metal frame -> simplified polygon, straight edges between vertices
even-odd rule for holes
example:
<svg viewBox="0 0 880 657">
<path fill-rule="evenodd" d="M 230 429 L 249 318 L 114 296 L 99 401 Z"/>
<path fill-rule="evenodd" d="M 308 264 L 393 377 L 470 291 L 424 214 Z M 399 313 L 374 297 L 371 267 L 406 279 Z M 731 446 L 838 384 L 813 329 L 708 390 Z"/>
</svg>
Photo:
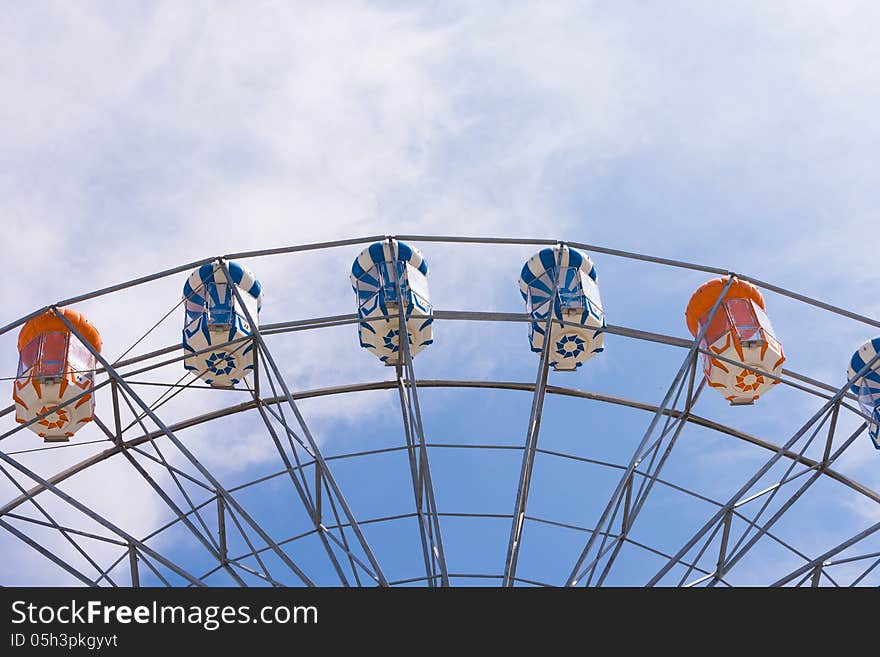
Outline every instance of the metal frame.
<svg viewBox="0 0 880 657">
<path fill-rule="evenodd" d="M 418 385 L 415 375 L 405 316 L 402 286 L 397 272 L 398 246 L 395 240 L 388 238 L 394 264 L 391 269 L 397 299 L 398 339 L 398 350 L 404 359 L 396 367 L 396 376 L 405 436 L 408 449 L 408 457 L 427 584 L 432 588 L 439 582 L 442 587 L 449 587 L 449 577 L 434 487 L 430 467 L 418 395 Z"/>
<path fill-rule="evenodd" d="M 512 587 L 516 579 L 516 573 L 523 535 L 526 509 L 533 471 L 549 373 L 549 355 L 551 347 L 551 334 L 554 321 L 554 309 L 560 286 L 562 252 L 564 245 L 560 242 L 556 247 L 556 276 L 548 302 L 548 316 L 544 326 L 544 338 L 534 387 L 519 479 L 518 483 L 502 583 L 503 587 Z"/>
<path fill-rule="evenodd" d="M 234 285 L 233 289 L 253 330 L 256 365 L 249 400 L 166 426 L 155 411 L 169 398 L 200 385 L 137 380 L 139 376 L 184 359 L 178 344 L 123 360 L 149 331 L 112 364 L 91 348 L 98 361 L 96 389 L 111 386 L 114 421 L 109 425 L 96 417 L 97 428 L 108 438 L 108 448 L 50 477 L 42 477 L 8 453 L 0 450 L 0 469 L 20 494 L 0 508 L 0 527 L 86 585 L 140 585 L 147 570 L 165 584 L 203 585 L 214 573 L 222 571 L 236 584 L 284 585 L 292 574 L 302 585 L 315 583 L 291 554 L 302 539 L 317 536 L 342 586 L 362 585 L 361 575 L 382 586 L 422 582 L 429 587 L 483 579 L 503 586 L 552 584 L 516 575 L 524 524 L 539 523 L 585 534 L 586 544 L 565 584 L 605 585 L 622 548 L 628 545 L 666 560 L 647 585 L 666 584 L 673 568 L 685 571 L 678 585 L 730 585 L 729 573 L 763 537 L 781 546 L 800 564 L 771 584 L 837 585 L 842 567 L 859 568 L 851 583 L 857 586 L 880 566 L 880 550 L 858 547 L 880 530 L 877 523 L 815 556 L 806 555 L 771 530 L 822 475 L 877 504 L 880 494 L 831 467 L 866 428 L 864 424 L 836 445 L 838 416 L 844 410 L 865 419 L 848 388 L 817 381 L 786 368 L 776 379 L 785 385 L 823 400 L 823 406 L 784 444 L 775 444 L 693 413 L 703 386 L 697 382 L 701 335 L 691 341 L 629 327 L 607 326 L 608 334 L 688 349 L 686 357 L 659 405 L 548 384 L 546 348 L 541 355 L 535 382 L 417 380 L 407 339 L 402 341 L 395 379 L 292 393 L 266 341 L 267 336 L 356 323 L 354 314 L 291 321 L 257 327 Z M 533 397 L 524 445 L 450 445 L 426 440 L 418 394 L 421 388 L 487 388 L 527 392 Z M 548 393 L 614 404 L 653 413 L 648 428 L 628 464 L 612 464 L 537 447 L 544 399 Z M 300 399 L 372 390 L 398 390 L 405 442 L 398 447 L 337 455 L 322 454 L 295 402 Z M 439 507 L 428 461 L 431 450 L 448 449 L 519 449 L 523 457 L 513 514 L 452 512 Z M 685 426 L 698 425 L 772 452 L 763 466 L 727 501 L 715 501 L 659 476 Z M 226 489 L 176 434 L 191 426 L 255 409 L 276 447 L 284 469 L 276 474 Z M 119 453 L 165 502 L 173 519 L 142 540 L 130 534 L 59 488 L 62 482 Z M 534 458 L 539 453 L 621 471 L 621 476 L 598 523 L 591 528 L 526 514 Z M 329 462 L 404 449 L 409 460 L 415 508 L 410 514 L 358 520 L 342 494 Z M 51 304 L 0 328 L 3 335 L 44 311 L 103 296 L 214 262 L 225 271 L 228 259 L 265 257 L 390 240 L 468 244 L 560 246 L 557 240 L 416 236 L 367 237 L 210 257 Z M 660 550 L 632 537 L 634 523 L 655 486 L 668 487 L 718 509 L 675 554 Z M 441 532 L 441 518 L 501 519 L 511 523 L 506 562 L 502 573 L 461 573 L 448 570 Z M 313 526 L 310 531 L 281 539 L 272 536 L 236 499 L 235 494 L 279 476 L 288 477 Z M 388 581 L 361 527 L 415 518 L 422 547 L 425 575 Z M 769 291 L 878 328 L 880 321 L 789 290 L 719 268 L 568 241 L 567 246 L 610 256 L 740 278 Z M 193 573 L 146 543 L 179 524 L 187 529 L 215 565 L 204 574 Z M 100 527 L 107 535 L 60 524 L 36 498 L 47 491 Z M 528 322 L 527 314 L 434 310 L 434 319 L 443 321 Z M 29 527 L 58 532 L 79 556 L 80 565 L 50 552 L 27 532 Z M 83 541 L 119 547 L 120 556 L 111 564 L 100 566 Z M 134 391 L 135 385 L 162 385 L 168 394 L 150 405 Z M 230 522 L 248 551 L 230 555 Z M 826 443 L 821 461 L 805 457 L 807 448 L 821 438 Z M 160 468 L 169 483 L 164 485 L 147 471 L 146 465 Z M 23 503 L 35 508 L 40 518 L 15 512 Z M 123 427 L 120 409 L 127 407 L 135 420 Z M 406 336 L 404 308 L 399 304 L 400 337 Z M 787 463 L 783 473 L 767 480 L 776 464 Z M 174 449 L 175 463 L 163 453 L 160 442 Z M 122 563 L 127 563 L 127 577 L 113 579 Z M 20 425 L 0 436 L 0 442 L 25 427 Z M 279 576 L 270 571 L 280 563 L 287 569 Z M 235 340 L 230 345 L 243 348 L 248 340 Z M 211 504 L 217 519 L 204 515 Z M 73 335 L 83 337 L 61 316 Z M 196 500 L 186 487 L 200 491 Z M 18 479 L 32 480 L 30 489 Z"/>
<path fill-rule="evenodd" d="M 607 576 L 653 485 L 649 480 L 637 493 L 635 501 L 632 500 L 632 472 L 646 457 L 651 456 L 650 469 L 665 437 L 672 431 L 672 435 L 665 452 L 654 472 L 654 479 L 659 474 L 683 428 L 702 386 L 694 394 L 694 379 L 698 367 L 697 355 L 707 330 L 733 282 L 735 277 L 730 276 L 709 312 L 709 317 L 698 333 L 632 457 L 628 467 L 607 504 L 593 533 L 575 564 L 568 579 L 568 586 L 575 586 L 589 569 L 591 579 L 602 556 L 612 551 L 599 579 L 600 585 Z M 684 410 L 674 422 L 670 423 L 669 417 L 660 437 L 650 446 L 649 441 L 664 412 L 672 401 L 672 408 L 676 404 L 684 383 L 689 378 L 688 392 Z M 605 536 L 595 558 L 584 568 L 584 564 L 601 532 L 608 532 L 620 509 L 621 501 L 625 501 L 622 514 L 620 533 L 608 548 L 604 547 L 608 537 Z"/>
</svg>

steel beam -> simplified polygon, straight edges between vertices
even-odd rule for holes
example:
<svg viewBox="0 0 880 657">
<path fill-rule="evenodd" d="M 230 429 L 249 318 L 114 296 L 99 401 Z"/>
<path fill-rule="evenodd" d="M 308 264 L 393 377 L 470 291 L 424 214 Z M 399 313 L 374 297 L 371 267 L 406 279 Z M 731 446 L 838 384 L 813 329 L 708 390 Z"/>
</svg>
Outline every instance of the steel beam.
<svg viewBox="0 0 880 657">
<path fill-rule="evenodd" d="M 761 438 L 691 413 L 686 421 L 771 452 L 782 449 L 783 458 L 796 461 L 810 468 L 816 467 L 817 462 Z M 591 400 L 653 413 L 661 407 L 652 404 L 626 398 L 570 388 L 548 385 L 547 394 Z M 524 382 L 500 381 L 428 380 L 418 380 L 420 388 L 471 388 L 533 392 L 533 384 Z M 295 399 L 306 399 L 358 392 L 396 389 L 396 381 L 376 381 L 302 391 L 294 395 Z M 171 429 L 176 432 L 220 418 L 256 409 L 255 402 L 249 401 L 209 412 L 171 424 Z M 59 483 L 98 463 L 114 456 L 120 452 L 120 448 L 115 446 L 85 459 L 54 475 L 49 480 L 53 483 Z M 854 480 L 831 468 L 827 468 L 822 473 L 874 502 L 880 502 L 880 493 Z M 159 430 L 126 441 L 126 447 L 133 447 L 164 436 Z M 20 495 L 0 508 L 0 517 L 12 510 L 28 499 Z M 662 409 L 664 416 L 678 417 L 681 412 L 676 410 Z M 268 404 L 287 400 L 282 396 L 264 400 Z M 43 489 L 38 484 L 28 493 L 39 494 Z"/>
<path fill-rule="evenodd" d="M 695 366 L 695 358 L 710 324 L 724 299 L 734 280 L 734 276 L 730 276 L 708 314 L 708 319 L 695 337 L 682 364 L 675 376 L 634 453 L 628 467 L 609 500 L 596 526 L 597 532 L 605 530 L 613 521 L 612 510 L 616 509 L 628 481 L 641 459 L 646 455 L 644 450 L 665 410 L 672 400 L 676 390 L 690 368 Z M 595 532 L 590 538 L 572 569 L 568 579 L 568 586 L 575 586 L 593 564 L 582 569 L 599 534 Z M 602 555 L 600 552 L 592 561 L 597 564 Z M 631 523 L 636 519 L 633 513 L 629 522 Z"/>
<path fill-rule="evenodd" d="M 7 530 L 11 534 L 28 545 L 58 566 L 86 585 L 91 587 L 95 587 L 96 583 L 78 570 L 57 556 L 9 523 L 0 518 L 0 526 Z"/>
<path fill-rule="evenodd" d="M 193 465 L 212 486 L 223 496 L 230 507 L 235 509 L 262 540 L 272 547 L 276 555 L 307 585 L 312 585 L 311 580 L 256 522 L 251 517 L 237 501 L 228 494 L 220 483 L 162 421 L 152 410 L 134 391 L 112 366 L 82 335 L 78 329 L 71 324 L 63 314 L 57 312 L 56 315 L 68 329 L 92 354 L 133 401 L 135 401 L 158 428 Z"/>
<path fill-rule="evenodd" d="M 817 567 L 821 567 L 824 563 L 844 550 L 879 531 L 880 531 L 880 522 L 878 522 L 832 548 L 821 555 L 779 579 L 770 586 L 775 587 L 782 586 Z"/>
<path fill-rule="evenodd" d="M 850 444 L 866 430 L 867 425 L 861 424 L 851 435 L 844 444 L 835 454 L 830 456 L 818 467 L 813 470 L 813 474 L 780 507 L 757 531 L 741 549 L 738 549 L 747 535 L 748 528 L 732 551 L 733 555 L 717 570 L 720 576 L 725 575 L 758 541 L 775 523 L 779 521 L 792 505 L 818 480 L 822 473 L 822 469 L 836 460 Z M 837 422 L 833 422 L 828 436 L 833 436 Z"/>
<path fill-rule="evenodd" d="M 387 581 L 375 556 L 360 528 L 355 521 L 354 516 L 335 480 L 294 399 L 261 333 L 258 325 L 241 296 L 238 287 L 234 284 L 230 286 L 244 315 L 250 326 L 253 336 L 258 343 L 268 365 L 282 389 L 288 403 L 294 414 L 311 449 L 312 454 L 319 465 L 327 483 L 341 506 L 344 514 L 353 525 L 353 529 L 361 546 L 372 566 L 376 581 L 383 586 L 387 586 Z M 224 261 L 220 260 L 219 265 L 229 282 L 233 280 Z"/>
<path fill-rule="evenodd" d="M 342 585 L 346 587 L 350 585 L 341 568 L 337 558 L 325 535 L 318 511 L 310 498 L 306 493 L 307 484 L 298 478 L 301 470 L 297 453 L 293 450 L 294 456 L 297 460 L 297 467 L 293 466 L 267 414 L 262 400 L 254 395 L 257 409 L 274 443 L 297 494 L 309 517 L 320 537 L 323 546 Z"/>
<path fill-rule="evenodd" d="M 697 532 L 675 555 L 678 560 L 682 557 L 714 526 L 721 520 L 727 509 L 734 506 L 782 457 L 783 451 L 791 449 L 810 428 L 814 424 L 826 415 L 843 396 L 852 384 L 870 370 L 873 365 L 880 359 L 880 353 L 871 359 L 866 365 L 840 388 L 831 400 L 827 402 L 793 435 L 791 439 L 777 449 L 775 453 L 730 499 L 724 509 L 720 510 L 706 523 Z M 656 585 L 662 578 L 674 565 L 670 559 L 648 582 L 648 586 Z"/>
<path fill-rule="evenodd" d="M 59 532 L 74 548 L 96 571 L 101 572 L 101 569 L 95 561 L 72 537 L 71 533 L 81 534 L 84 532 L 72 532 L 62 526 L 39 504 L 35 498 L 31 497 L 30 501 L 43 517 L 48 521 L 46 524 Z M 4 468 L 0 465 L 0 472 L 10 480 L 18 491 L 22 494 L 27 494 L 23 486 Z M 114 581 L 107 576 L 107 580 L 111 585 L 115 586 Z"/>
<path fill-rule="evenodd" d="M 48 490 L 70 505 L 127 542 L 135 545 L 144 553 L 149 555 L 180 576 L 195 585 L 202 586 L 202 582 L 174 563 L 109 521 L 99 514 L 58 488 L 55 484 L 51 483 L 26 467 L 0 451 L 0 459 L 40 485 L 43 489 Z M 30 492 L 26 495 L 26 499 L 31 499 L 34 495 Z"/>
<path fill-rule="evenodd" d="M 556 245 L 556 274 L 548 301 L 548 313 L 544 328 L 543 344 L 539 361 L 526 435 L 520 474 L 511 525 L 504 571 L 503 587 L 513 587 L 522 541 L 523 529 L 541 422 L 549 372 L 549 354 L 552 347 L 551 339 L 555 307 L 562 277 L 561 264 L 562 253 L 564 246 L 561 242 Z"/>
<path fill-rule="evenodd" d="M 396 265 L 398 253 L 397 241 L 388 240 L 394 264 L 391 269 L 398 301 L 397 308 L 398 330 L 398 352 L 402 357 L 402 361 L 396 368 L 397 380 L 406 440 L 408 445 L 414 496 L 423 551 L 428 553 L 424 555 L 429 587 L 435 586 L 438 574 L 441 587 L 449 587 L 449 578 L 437 507 L 436 496 L 430 466 L 414 368 L 404 307 L 403 292 Z"/>
<path fill-rule="evenodd" d="M 175 515 L 190 531 L 214 559 L 223 564 L 216 546 L 208 541 L 205 535 L 201 533 L 189 519 L 187 514 L 183 512 L 168 494 L 143 467 L 136 459 L 129 454 L 127 449 L 123 448 L 121 453 L 157 494 Z M 187 495 L 186 499 L 192 512 L 200 521 L 207 534 L 208 529 Z M 96 425 L 107 434 L 113 435 L 103 422 L 96 416 L 94 420 Z M 230 574 L 239 586 L 245 586 L 244 582 L 229 568 Z"/>
</svg>

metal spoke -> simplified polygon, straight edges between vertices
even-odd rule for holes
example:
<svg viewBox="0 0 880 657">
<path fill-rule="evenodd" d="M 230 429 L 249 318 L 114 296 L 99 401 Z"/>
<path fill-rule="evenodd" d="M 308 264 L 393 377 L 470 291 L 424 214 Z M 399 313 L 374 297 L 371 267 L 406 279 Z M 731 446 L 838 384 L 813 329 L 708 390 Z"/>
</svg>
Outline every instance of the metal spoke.
<svg viewBox="0 0 880 657">
<path fill-rule="evenodd" d="M 270 369 L 281 387 L 288 404 L 293 412 L 315 459 L 332 491 L 340 505 L 346 518 L 352 523 L 352 527 L 362 548 L 371 564 L 374 572 L 373 576 L 382 586 L 387 586 L 387 581 L 373 552 L 356 521 L 311 433 L 308 428 L 303 417 L 286 384 L 280 370 L 275 362 L 261 333 L 257 323 L 244 302 L 236 285 L 230 285 L 231 289 L 246 319 Z M 220 259 L 219 264 L 227 280 L 233 280 L 224 261 Z"/>
<path fill-rule="evenodd" d="M 0 526 L 25 543 L 64 570 L 88 586 L 92 587 L 96 586 L 95 582 L 79 571 L 62 559 L 57 556 L 6 521 L 0 518 Z"/>
<path fill-rule="evenodd" d="M 812 474 L 795 493 L 791 495 L 767 521 L 760 527 L 755 526 L 756 521 L 768 506 L 773 497 L 782 487 L 776 487 L 767 499 L 760 510 L 751 521 L 737 543 L 731 550 L 732 554 L 728 560 L 720 559 L 717 572 L 719 576 L 726 574 L 759 540 L 810 487 L 822 475 L 822 468 L 831 465 L 844 451 L 851 444 L 864 432 L 867 426 L 862 423 L 850 436 L 834 455 L 826 456 L 822 465 L 814 469 Z M 831 425 L 828 432 L 827 444 L 831 445 L 836 429 L 839 406 L 835 406 L 831 415 Z M 755 535 L 750 538 L 748 542 L 739 549 L 754 526 L 757 530 Z M 790 474 L 796 464 L 792 462 L 787 469 L 782 481 Z M 811 437 L 801 451 L 803 453 L 812 441 Z M 823 425 L 819 424 L 813 436 L 817 434 Z M 802 472 L 810 472 L 809 469 Z"/>
<path fill-rule="evenodd" d="M 0 451 L 0 459 L 37 483 L 70 505 L 127 542 L 135 544 L 146 554 L 151 556 L 177 574 L 192 583 L 201 586 L 202 582 L 174 563 L 106 519 L 68 494 L 60 490 L 56 485 L 51 483 L 26 467 Z M 32 500 L 34 495 L 29 491 L 24 496 Z"/>
<path fill-rule="evenodd" d="M 302 469 L 299 457 L 295 448 L 290 443 L 291 451 L 296 461 L 296 468 L 292 464 L 266 412 L 266 407 L 262 399 L 258 396 L 260 368 L 259 363 L 261 357 L 259 346 L 255 345 L 255 369 L 254 373 L 255 387 L 252 395 L 263 422 L 270 435 L 293 485 L 315 528 L 318 532 L 323 546 L 343 586 L 349 586 L 349 583 L 327 538 L 322 528 L 322 522 L 311 496 L 308 492 L 308 484 L 302 474 Z M 290 429 L 281 417 L 289 439 Z"/>
<path fill-rule="evenodd" d="M 826 416 L 855 381 L 862 376 L 880 359 L 880 355 L 872 358 L 862 370 L 844 384 L 831 399 L 827 402 L 795 433 L 791 439 L 777 449 L 774 455 L 733 495 L 724 508 L 720 510 L 708 521 L 697 532 L 675 555 L 676 559 L 680 559 L 714 526 L 721 520 L 728 509 L 734 507 L 740 500 L 773 466 L 782 456 L 783 451 L 788 450 L 801 439 L 814 424 Z M 671 560 L 649 580 L 648 585 L 652 586 L 658 583 L 662 578 L 674 565 Z"/>
<path fill-rule="evenodd" d="M 636 449 L 624 474 L 607 504 L 596 526 L 597 532 L 611 526 L 614 519 L 612 510 L 618 507 L 629 480 L 638 464 L 646 455 L 645 450 L 656 426 L 673 397 L 677 388 L 684 379 L 689 369 L 695 367 L 695 357 L 700 346 L 712 321 L 734 280 L 734 276 L 729 276 L 723 288 L 708 314 L 707 319 L 693 341 L 684 361 L 676 374 L 643 437 Z M 595 532 L 590 538 L 572 569 L 568 579 L 568 586 L 575 586 L 584 575 L 602 556 L 601 552 L 584 568 L 585 563 L 599 534 Z M 635 514 L 630 514 L 628 521 L 631 526 L 635 518 Z"/>
<path fill-rule="evenodd" d="M 597 581 L 598 586 L 602 585 L 610 572 L 619 553 L 634 524 L 635 518 L 639 515 L 671 452 L 687 423 L 687 417 L 692 409 L 705 385 L 705 379 L 702 380 L 698 388 L 694 392 L 694 380 L 697 369 L 696 359 L 691 369 L 685 409 L 674 423 L 667 426 L 658 439 L 656 448 L 647 469 L 649 476 L 642 478 L 642 482 L 634 502 L 630 502 L 629 496 L 632 489 L 632 479 L 629 483 L 623 517 L 621 521 L 622 528 L 619 537 L 614 540 L 616 544 L 607 560 L 602 573 Z M 660 448 L 664 438 L 671 429 L 672 435 L 658 464 L 654 468 L 654 459 Z"/>
<path fill-rule="evenodd" d="M 207 526 L 190 499 L 184 492 L 185 497 L 192 513 L 196 516 L 204 528 L 205 534 L 201 533 L 189 519 L 187 514 L 183 512 L 167 493 L 131 454 L 124 448 L 121 453 L 160 497 L 179 520 L 183 523 L 205 548 L 211 556 L 222 563 L 216 544 L 211 537 Z M 112 438 L 113 435 L 103 422 L 96 416 L 93 420 L 98 427 Z M 240 586 L 245 586 L 244 582 L 231 570 L 229 572 Z M 163 457 L 162 461 L 167 465 Z M 184 488 L 180 487 L 182 493 Z M 151 444 L 155 445 L 153 440 Z"/>
<path fill-rule="evenodd" d="M 171 467 L 161 451 L 155 441 L 148 442 L 155 452 L 160 462 L 165 468 L 190 509 L 194 514 L 205 533 L 199 535 L 200 540 L 207 538 L 212 545 L 206 545 L 214 556 L 216 556 L 218 547 L 204 519 L 195 507 L 191 498 L 182 484 L 175 471 Z M 146 471 L 127 451 L 123 450 L 123 454 L 129 461 L 147 481 L 153 489 L 157 491 L 179 516 L 180 514 L 179 508 L 171 502 L 170 498 L 154 479 L 148 475 Z M 123 393 L 122 398 L 133 412 L 136 412 L 127 398 Z M 110 435 L 105 425 L 98 420 L 96 425 Z M 147 429 L 140 419 L 138 422 L 145 434 Z M 117 435 L 115 439 L 121 442 L 121 435 Z"/>
<path fill-rule="evenodd" d="M 422 417 L 405 313 L 403 291 L 396 264 L 390 268 L 397 296 L 398 342 L 398 352 L 402 357 L 402 362 L 396 365 L 396 377 L 410 465 L 413 490 L 428 585 L 434 588 L 438 575 L 442 587 L 449 587 L 449 579 L 432 475 L 430 468 Z M 388 239 L 394 264 L 398 261 L 397 242 Z"/>
<path fill-rule="evenodd" d="M 860 576 L 853 580 L 852 584 L 849 586 L 856 586 L 862 581 L 874 570 L 880 565 L 880 559 L 876 559 Z"/>
<path fill-rule="evenodd" d="M 223 487 L 216 479 L 154 413 L 150 408 L 134 391 L 120 375 L 61 313 L 55 315 L 63 322 L 70 332 L 86 346 L 92 354 L 104 367 L 108 373 L 137 405 L 148 415 L 150 419 L 169 439 L 182 454 L 186 457 L 225 499 L 227 503 L 239 513 L 264 542 L 271 546 L 279 558 L 307 585 L 312 585 L 312 581 L 251 517 Z"/>
<path fill-rule="evenodd" d="M 83 534 L 80 532 L 71 531 L 60 526 L 54 519 L 35 498 L 31 498 L 30 502 L 48 522 L 47 524 L 58 531 L 91 566 L 100 573 L 101 569 L 91 556 L 78 544 L 71 535 L 71 533 Z M 16 488 L 22 494 L 26 494 L 24 487 L 0 464 L 0 471 Z M 116 586 L 112 579 L 106 578 L 111 585 Z"/>
<path fill-rule="evenodd" d="M 560 280 L 562 276 L 561 261 L 563 245 L 558 244 L 556 254 L 556 274 L 548 301 L 548 313 L 544 328 L 543 344 L 538 367 L 526 435 L 525 444 L 508 543 L 503 582 L 504 587 L 513 587 L 521 546 L 525 515 L 530 488 L 543 410 L 544 401 L 549 373 L 549 355 L 551 347 L 551 337 L 556 299 L 559 292 Z"/>
<path fill-rule="evenodd" d="M 859 533 L 837 545 L 811 561 L 774 582 L 771 586 L 776 587 L 785 585 L 805 573 L 809 574 L 816 566 L 821 566 L 832 557 L 879 531 L 880 531 L 880 522 L 878 522 Z"/>
</svg>

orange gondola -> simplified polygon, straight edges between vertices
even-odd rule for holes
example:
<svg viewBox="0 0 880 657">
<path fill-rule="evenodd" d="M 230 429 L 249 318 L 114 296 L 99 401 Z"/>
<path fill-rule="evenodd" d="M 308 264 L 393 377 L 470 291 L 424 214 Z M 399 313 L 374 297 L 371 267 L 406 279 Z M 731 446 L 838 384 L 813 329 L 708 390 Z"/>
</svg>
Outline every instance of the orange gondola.
<svg viewBox="0 0 880 657">
<path fill-rule="evenodd" d="M 102 343 L 99 331 L 81 314 L 68 308 L 48 311 L 28 321 L 22 328 L 18 337 L 19 364 L 13 392 L 17 422 L 24 424 L 43 414 L 49 414 L 27 427 L 49 442 L 67 441 L 85 424 L 93 420 L 95 403 L 92 392 L 96 360 L 93 354 L 68 328 L 59 316 L 64 317 L 96 351 L 101 352 Z"/>
<path fill-rule="evenodd" d="M 691 298 L 685 313 L 688 329 L 696 337 L 708 322 L 701 346 L 709 354 L 704 354 L 704 371 L 708 385 L 719 390 L 732 405 L 751 404 L 779 381 L 764 374 L 780 375 L 785 358 L 781 343 L 776 337 L 766 310 L 765 300 L 756 286 L 744 280 L 733 279 L 714 316 L 709 320 L 711 311 L 729 281 L 728 277 L 719 277 L 705 283 L 697 289 Z"/>
</svg>

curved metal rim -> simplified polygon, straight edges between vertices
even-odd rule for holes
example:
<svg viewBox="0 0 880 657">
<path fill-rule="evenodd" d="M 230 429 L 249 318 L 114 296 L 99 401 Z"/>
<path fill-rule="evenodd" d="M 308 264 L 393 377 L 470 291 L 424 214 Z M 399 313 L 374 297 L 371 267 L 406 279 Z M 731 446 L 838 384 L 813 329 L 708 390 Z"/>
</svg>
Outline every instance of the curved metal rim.
<svg viewBox="0 0 880 657">
<path fill-rule="evenodd" d="M 124 441 L 122 446 L 113 446 L 77 463 L 47 479 L 50 484 L 58 484 L 86 469 L 121 452 L 123 448 L 135 447 L 163 436 L 163 432 L 158 430 Z M 547 392 L 555 395 L 593 400 L 655 413 L 661 408 L 657 405 L 630 399 L 558 386 L 547 386 Z M 416 384 L 422 388 L 472 388 L 534 392 L 534 383 L 489 381 L 420 380 Z M 394 380 L 373 382 L 314 389 L 293 394 L 296 400 L 359 392 L 396 389 L 397 384 Z M 768 441 L 698 415 L 687 414 L 686 421 L 757 446 L 772 452 L 780 451 L 780 447 Z M 168 426 L 174 432 L 224 417 L 255 409 L 258 405 L 253 401 L 247 401 L 186 419 Z M 825 468 L 822 473 L 874 501 L 880 503 L 879 493 L 833 469 Z M 38 485 L 28 491 L 28 496 L 20 495 L 0 508 L 0 517 L 8 513 L 33 496 L 45 491 L 45 487 Z M 782 450 L 784 457 L 811 468 L 818 468 L 819 462 L 789 450 Z M 265 403 L 279 403 L 285 400 L 283 396 L 264 398 Z M 663 415 L 678 418 L 683 414 L 676 410 L 666 410 Z"/>
<path fill-rule="evenodd" d="M 543 246 L 563 244 L 589 252 L 719 275 L 734 275 L 759 287 L 880 329 L 880 321 L 867 316 L 749 276 L 726 269 L 584 243 L 550 239 L 520 238 L 501 238 L 413 235 L 375 235 L 356 238 L 234 253 L 205 258 L 159 272 L 135 278 L 128 281 L 71 297 L 43 307 L 0 328 L 0 336 L 53 306 L 66 306 L 173 275 L 185 272 L 205 264 L 221 259 L 254 258 L 356 245 L 389 239 L 456 244 L 494 244 Z"/>
</svg>

